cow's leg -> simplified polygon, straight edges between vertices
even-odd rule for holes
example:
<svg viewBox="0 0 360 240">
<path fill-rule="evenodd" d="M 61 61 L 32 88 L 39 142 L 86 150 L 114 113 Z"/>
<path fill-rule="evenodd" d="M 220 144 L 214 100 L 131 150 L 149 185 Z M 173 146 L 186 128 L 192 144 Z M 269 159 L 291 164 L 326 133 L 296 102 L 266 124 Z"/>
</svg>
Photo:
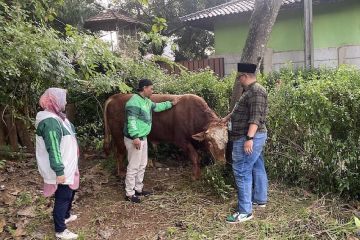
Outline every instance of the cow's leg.
<svg viewBox="0 0 360 240">
<path fill-rule="evenodd" d="M 186 146 L 186 150 L 188 155 L 191 160 L 193 165 L 192 168 L 192 178 L 193 180 L 197 180 L 199 179 L 201 174 L 200 171 L 200 159 L 198 154 L 196 150 L 191 143 L 188 143 Z"/>
<path fill-rule="evenodd" d="M 151 142 L 152 147 L 154 152 L 154 159 L 149 158 L 148 161 L 147 167 L 154 168 L 155 166 L 155 162 L 159 159 L 157 158 L 158 156 L 158 144 L 156 143 Z"/>
<path fill-rule="evenodd" d="M 117 143 L 116 144 L 116 153 L 117 171 L 117 175 L 120 177 L 125 177 L 126 173 L 125 159 L 126 153 L 126 148 L 123 139 L 122 139 Z"/>
<path fill-rule="evenodd" d="M 156 143 L 152 143 L 152 146 L 154 150 L 154 160 L 157 161 L 158 161 L 158 144 Z"/>
</svg>

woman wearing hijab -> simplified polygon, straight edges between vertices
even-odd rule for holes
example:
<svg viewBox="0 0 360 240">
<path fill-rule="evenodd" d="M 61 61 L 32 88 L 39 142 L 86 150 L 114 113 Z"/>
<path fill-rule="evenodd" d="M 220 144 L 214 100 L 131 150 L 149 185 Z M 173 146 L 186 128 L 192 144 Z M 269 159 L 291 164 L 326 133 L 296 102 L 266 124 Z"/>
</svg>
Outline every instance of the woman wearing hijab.
<svg viewBox="0 0 360 240">
<path fill-rule="evenodd" d="M 55 234 L 57 239 L 77 239 L 78 235 L 68 230 L 66 224 L 77 219 L 76 215 L 70 215 L 73 198 L 74 200 L 75 191 L 79 186 L 78 155 L 78 147 L 74 127 L 66 117 L 64 113 L 66 104 L 66 90 L 58 88 L 48 88 L 41 97 L 39 103 L 43 110 L 37 113 L 36 120 L 36 157 L 39 171 L 44 181 L 44 194 L 47 198 L 55 194 L 55 200 L 53 212 L 53 216 L 55 228 Z"/>
</svg>

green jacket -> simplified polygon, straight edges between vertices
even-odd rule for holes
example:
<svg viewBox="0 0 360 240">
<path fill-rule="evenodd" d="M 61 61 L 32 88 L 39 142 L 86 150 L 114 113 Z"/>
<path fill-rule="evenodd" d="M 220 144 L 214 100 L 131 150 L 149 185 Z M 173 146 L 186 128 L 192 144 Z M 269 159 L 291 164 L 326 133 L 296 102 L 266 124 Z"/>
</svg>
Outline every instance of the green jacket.
<svg viewBox="0 0 360 240">
<path fill-rule="evenodd" d="M 149 98 L 145 98 L 138 94 L 134 94 L 127 102 L 125 108 L 126 115 L 126 119 L 123 132 L 125 137 L 132 139 L 140 138 L 144 138 L 150 133 L 152 124 L 152 111 L 157 112 L 164 111 L 172 107 L 172 102 L 168 101 L 160 103 L 156 103 L 152 102 Z"/>
<path fill-rule="evenodd" d="M 73 184 L 75 173 L 78 168 L 78 146 L 74 126 L 70 123 L 68 119 L 62 120 L 56 114 L 46 111 L 40 111 L 36 117 L 36 157 L 39 171 L 44 180 L 45 183 L 52 184 L 56 184 L 56 176 L 60 176 L 64 175 L 66 180 L 65 184 Z"/>
</svg>

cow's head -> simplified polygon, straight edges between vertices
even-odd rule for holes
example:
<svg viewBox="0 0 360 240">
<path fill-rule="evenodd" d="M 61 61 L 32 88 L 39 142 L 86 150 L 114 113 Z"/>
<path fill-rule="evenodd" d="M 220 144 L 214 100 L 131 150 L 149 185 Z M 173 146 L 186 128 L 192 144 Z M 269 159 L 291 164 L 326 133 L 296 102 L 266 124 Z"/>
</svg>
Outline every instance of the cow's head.
<svg viewBox="0 0 360 240">
<path fill-rule="evenodd" d="M 209 149 L 210 152 L 214 158 L 214 159 L 218 161 L 225 162 L 225 157 L 226 147 L 228 140 L 228 133 L 227 128 L 225 124 L 217 123 L 213 123 L 211 124 L 210 124 L 207 130 L 203 132 L 198 133 L 192 136 L 192 138 L 198 141 L 205 141 L 206 145 Z"/>
</svg>

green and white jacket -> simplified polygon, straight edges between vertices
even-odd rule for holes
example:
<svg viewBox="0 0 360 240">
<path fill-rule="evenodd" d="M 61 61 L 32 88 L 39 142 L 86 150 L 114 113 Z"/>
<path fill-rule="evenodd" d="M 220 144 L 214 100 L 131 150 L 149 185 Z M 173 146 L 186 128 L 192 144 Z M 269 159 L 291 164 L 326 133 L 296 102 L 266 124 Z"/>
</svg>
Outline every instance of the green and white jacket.
<svg viewBox="0 0 360 240">
<path fill-rule="evenodd" d="M 78 146 L 76 138 L 74 126 L 70 122 L 68 119 L 62 120 L 60 117 L 53 113 L 48 111 L 40 111 L 36 117 L 36 157 L 39 171 L 44 180 L 45 183 L 50 184 L 56 184 L 56 177 L 64 175 L 66 180 L 64 184 L 69 185 L 74 184 L 74 177 L 78 167 Z"/>
<path fill-rule="evenodd" d="M 150 133 L 152 124 L 152 111 L 156 112 L 160 112 L 172 108 L 172 104 L 169 100 L 161 103 L 156 103 L 152 102 L 149 98 L 145 98 L 138 94 L 134 94 L 127 102 L 125 107 L 126 115 L 126 119 L 123 132 L 125 137 L 132 139 L 140 138 L 144 138 Z"/>
</svg>

